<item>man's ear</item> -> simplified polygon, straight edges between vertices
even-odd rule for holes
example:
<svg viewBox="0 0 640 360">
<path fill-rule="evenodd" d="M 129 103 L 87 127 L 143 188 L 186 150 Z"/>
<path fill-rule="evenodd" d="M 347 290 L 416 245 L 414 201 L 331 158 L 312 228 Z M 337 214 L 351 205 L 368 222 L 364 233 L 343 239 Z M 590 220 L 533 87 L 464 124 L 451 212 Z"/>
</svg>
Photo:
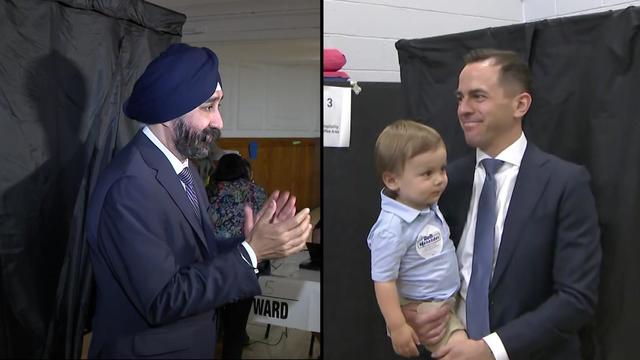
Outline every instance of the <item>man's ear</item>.
<svg viewBox="0 0 640 360">
<path fill-rule="evenodd" d="M 531 95 L 527 92 L 523 92 L 516 96 L 514 100 L 514 117 L 518 118 L 522 118 L 528 111 L 532 103 L 532 99 Z"/>
<path fill-rule="evenodd" d="M 385 186 L 385 187 L 394 192 L 398 190 L 399 186 L 397 176 L 391 172 L 385 171 L 382 175 L 382 179 Z"/>
</svg>

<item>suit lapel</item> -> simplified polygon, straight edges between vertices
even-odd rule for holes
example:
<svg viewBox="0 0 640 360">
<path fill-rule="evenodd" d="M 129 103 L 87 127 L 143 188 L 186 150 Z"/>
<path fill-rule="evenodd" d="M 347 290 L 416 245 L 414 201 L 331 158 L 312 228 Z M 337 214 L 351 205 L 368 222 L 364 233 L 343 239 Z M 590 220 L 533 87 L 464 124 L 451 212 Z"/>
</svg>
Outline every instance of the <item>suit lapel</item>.
<svg viewBox="0 0 640 360">
<path fill-rule="evenodd" d="M 549 180 L 550 174 L 544 167 L 546 160 L 542 153 L 535 145 L 528 143 L 523 157 L 510 202 L 509 208 L 506 216 L 495 268 L 490 287 L 490 292 L 495 287 L 504 273 L 512 257 L 512 255 L 522 238 L 522 232 L 525 228 L 531 213 L 534 209 L 542 194 Z"/>
<path fill-rule="evenodd" d="M 449 175 L 450 181 L 439 202 L 440 208 L 447 222 L 451 232 L 450 236 L 456 247 L 458 246 L 467 218 L 473 185 L 475 166 L 475 152 L 453 163 L 447 171 Z"/>
<path fill-rule="evenodd" d="M 209 204 L 209 200 L 205 190 L 204 185 L 201 178 L 199 176 L 195 178 L 195 185 L 199 203 L 200 205 L 201 217 L 203 221 L 203 230 L 209 246 L 209 251 L 211 255 L 215 255 L 217 252 L 217 248 L 214 234 L 213 229 L 213 225 L 211 221 L 211 217 L 208 211 Z M 197 174 L 197 169 L 191 166 L 192 173 Z"/>
<path fill-rule="evenodd" d="M 167 192 L 195 232 L 200 245 L 204 247 L 205 252 L 208 253 L 208 248 L 206 239 L 204 235 L 202 227 L 193 210 L 186 195 L 186 193 L 178 177 L 170 163 L 166 157 L 147 137 L 142 131 L 139 131 L 136 140 L 141 153 L 149 166 L 157 171 L 156 176 L 157 181 L 161 184 Z"/>
</svg>

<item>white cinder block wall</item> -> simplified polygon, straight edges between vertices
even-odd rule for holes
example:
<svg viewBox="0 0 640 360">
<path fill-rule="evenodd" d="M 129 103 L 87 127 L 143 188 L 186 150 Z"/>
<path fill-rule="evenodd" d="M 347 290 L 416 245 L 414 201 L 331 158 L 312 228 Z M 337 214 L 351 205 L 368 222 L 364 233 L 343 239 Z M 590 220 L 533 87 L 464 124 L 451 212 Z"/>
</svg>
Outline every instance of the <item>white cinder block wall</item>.
<svg viewBox="0 0 640 360">
<path fill-rule="evenodd" d="M 355 81 L 400 82 L 397 52 L 394 45 L 397 40 L 428 37 L 539 20 L 547 18 L 576 15 L 640 5 L 640 1 L 600 0 L 487 0 L 483 1 L 471 0 L 324 0 L 324 48 L 339 48 L 348 57 L 344 69 Z"/>
<path fill-rule="evenodd" d="M 524 0 L 523 5 L 523 18 L 525 22 L 529 22 L 549 18 L 554 18 L 568 16 L 581 15 L 585 14 L 625 8 L 629 6 L 640 6 L 640 1 L 603 0 Z"/>
<path fill-rule="evenodd" d="M 522 8 L 520 0 L 358 0 L 353 1 L 337 0 L 324 0 L 324 48 L 339 48 L 348 57 L 344 70 L 356 81 L 400 82 L 400 78 L 397 52 L 394 45 L 397 40 L 428 37 L 479 29 L 513 24 L 522 22 Z"/>
</svg>

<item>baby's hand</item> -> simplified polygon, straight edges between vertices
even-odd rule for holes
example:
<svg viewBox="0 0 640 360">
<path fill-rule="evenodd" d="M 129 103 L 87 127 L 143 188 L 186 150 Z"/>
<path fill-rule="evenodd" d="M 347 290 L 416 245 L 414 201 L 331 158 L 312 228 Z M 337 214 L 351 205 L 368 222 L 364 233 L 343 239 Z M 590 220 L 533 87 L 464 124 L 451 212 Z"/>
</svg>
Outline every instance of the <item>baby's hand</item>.
<svg viewBox="0 0 640 360">
<path fill-rule="evenodd" d="M 389 329 L 394 351 L 399 355 L 406 357 L 415 357 L 419 355 L 418 348 L 417 350 L 416 344 L 419 344 L 419 339 L 412 327 L 405 323 L 403 325 L 395 329 Z"/>
</svg>

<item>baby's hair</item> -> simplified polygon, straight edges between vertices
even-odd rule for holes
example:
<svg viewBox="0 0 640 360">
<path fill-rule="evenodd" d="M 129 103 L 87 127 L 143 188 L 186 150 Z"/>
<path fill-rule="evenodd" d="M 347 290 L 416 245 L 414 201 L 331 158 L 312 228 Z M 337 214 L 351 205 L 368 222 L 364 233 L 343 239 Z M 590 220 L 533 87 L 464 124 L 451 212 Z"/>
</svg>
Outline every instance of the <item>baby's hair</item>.
<svg viewBox="0 0 640 360">
<path fill-rule="evenodd" d="M 413 157 L 429 151 L 435 150 L 445 145 L 439 133 L 435 129 L 415 121 L 403 119 L 394 122 L 386 127 L 381 133 L 376 141 L 375 152 L 375 158 L 377 173 L 381 178 L 384 172 L 391 172 L 397 174 L 402 173 L 406 162 Z"/>
</svg>

